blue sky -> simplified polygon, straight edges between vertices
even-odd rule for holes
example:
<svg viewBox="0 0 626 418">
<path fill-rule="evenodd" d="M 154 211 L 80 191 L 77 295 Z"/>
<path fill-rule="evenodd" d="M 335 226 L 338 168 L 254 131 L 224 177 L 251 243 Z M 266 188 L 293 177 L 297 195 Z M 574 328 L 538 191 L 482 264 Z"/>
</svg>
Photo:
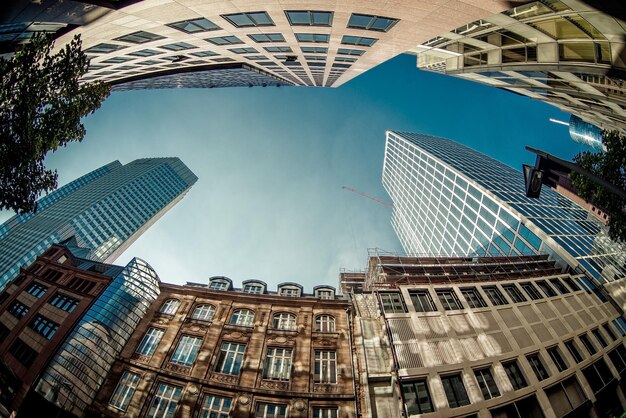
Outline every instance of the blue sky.
<svg viewBox="0 0 626 418">
<path fill-rule="evenodd" d="M 154 267 L 163 281 L 172 283 L 205 282 L 212 275 L 226 275 L 238 285 L 251 277 L 266 281 L 271 288 L 283 281 L 302 282 L 307 292 L 316 284 L 336 285 L 340 268 L 357 269 L 365 268 L 368 248 L 377 247 L 392 251 L 402 251 L 389 222 L 391 209 L 341 189 L 344 184 L 384 200 L 389 200 L 380 182 L 386 130 L 406 130 L 450 138 L 463 143 L 519 169 L 521 163 L 535 161 L 523 145 L 532 145 L 567 159 L 583 148 L 569 139 L 567 128 L 547 121 L 551 117 L 567 120 L 569 116 L 548 105 L 517 95 L 451 77 L 416 70 L 414 56 L 402 55 L 335 89 L 296 87 L 155 90 L 113 93 L 97 113 L 85 119 L 87 134 L 83 142 L 63 148 L 48 157 L 47 166 L 59 169 L 60 185 L 118 158 L 123 164 L 138 158 L 154 156 L 179 156 L 200 178 L 187 196 L 134 244 L 116 263 L 121 265 L 134 256 L 142 257 Z"/>
</svg>

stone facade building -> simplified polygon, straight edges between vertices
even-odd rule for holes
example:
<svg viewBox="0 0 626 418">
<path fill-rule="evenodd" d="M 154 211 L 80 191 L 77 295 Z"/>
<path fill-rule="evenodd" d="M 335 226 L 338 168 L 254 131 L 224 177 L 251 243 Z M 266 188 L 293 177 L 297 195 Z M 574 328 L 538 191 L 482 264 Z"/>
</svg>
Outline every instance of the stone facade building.
<svg viewBox="0 0 626 418">
<path fill-rule="evenodd" d="M 87 414 L 96 417 L 291 417 L 344 418 L 356 416 L 354 379 L 350 335 L 350 305 L 348 301 L 336 296 L 334 287 L 317 286 L 312 295 L 304 294 L 301 286 L 294 283 L 282 283 L 276 292 L 268 292 L 265 283 L 254 280 L 244 281 L 242 289 L 234 289 L 230 280 L 224 277 L 212 277 L 207 286 L 191 283 L 184 285 L 161 284 L 161 293 L 118 358 L 107 380 Z"/>
<path fill-rule="evenodd" d="M 600 294 L 591 293 L 582 286 L 582 275 L 564 271 L 545 255 L 508 257 L 370 257 L 364 292 L 352 296 L 355 309 L 354 335 L 363 417 L 501 417 L 516 418 L 539 417 L 603 417 L 621 413 L 626 405 L 623 376 L 626 371 L 625 322 L 619 311 Z"/>
</svg>

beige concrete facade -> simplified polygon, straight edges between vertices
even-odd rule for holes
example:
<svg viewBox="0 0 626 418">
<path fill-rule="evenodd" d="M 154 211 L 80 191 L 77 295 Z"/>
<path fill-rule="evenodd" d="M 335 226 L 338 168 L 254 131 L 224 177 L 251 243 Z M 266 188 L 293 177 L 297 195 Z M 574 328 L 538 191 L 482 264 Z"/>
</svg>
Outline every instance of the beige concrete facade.
<svg viewBox="0 0 626 418">
<path fill-rule="evenodd" d="M 123 350 L 87 416 L 126 417 L 155 416 L 154 404 L 161 384 L 180 389 L 179 397 L 172 407 L 176 417 L 205 416 L 207 397 L 227 400 L 228 407 L 222 409 L 219 416 L 242 417 L 294 417 L 347 418 L 356 416 L 355 390 L 349 327 L 350 306 L 348 301 L 334 296 L 334 288 L 317 287 L 314 295 L 303 295 L 301 287 L 294 284 L 284 284 L 278 294 L 267 294 L 263 282 L 249 281 L 243 285 L 262 286 L 262 293 L 248 293 L 230 288 L 214 291 L 206 286 L 190 285 L 183 286 L 163 284 L 160 295 Z M 180 342 L 187 337 L 197 338 L 201 345 L 190 364 L 182 364 L 177 353 Z M 221 350 L 227 344 L 245 347 L 240 361 L 235 369 L 224 372 L 225 362 Z M 116 395 L 124 372 L 138 376 L 135 388 L 122 401 Z M 156 341 L 153 352 L 146 354 L 144 338 L 153 329 L 162 332 L 162 337 Z M 274 363 L 268 368 L 268 358 L 275 348 L 288 353 L 288 363 Z M 253 318 L 243 324 L 235 325 L 242 309 L 252 312 Z M 320 325 L 320 315 L 333 319 L 333 326 Z M 276 322 L 278 315 L 290 318 L 287 327 Z M 214 314 L 198 319 L 203 306 Z M 331 360 L 322 365 L 319 360 L 321 353 L 325 356 Z M 173 310 L 166 307 L 173 302 L 178 307 Z M 280 376 L 270 375 L 280 368 Z M 276 408 L 264 410 L 269 405 Z"/>
<path fill-rule="evenodd" d="M 90 52 L 92 68 L 84 80 L 102 80 L 115 83 L 127 78 L 211 64 L 243 62 L 297 85 L 336 87 L 391 58 L 408 50 L 438 34 L 446 32 L 459 25 L 503 11 L 513 4 L 522 4 L 526 1 L 480 0 L 359 1 L 343 0 L 337 2 L 234 0 L 216 1 L 194 0 L 143 0 L 117 10 L 111 10 L 103 16 L 60 37 L 57 46 L 67 42 L 76 34 L 81 34 L 84 49 Z M 328 25 L 298 25 L 290 23 L 286 11 L 330 12 L 332 22 Z M 353 14 L 397 20 L 391 26 L 382 30 L 348 27 Z M 223 16 L 248 12 L 266 12 L 272 23 L 237 27 Z M 204 30 L 188 33 L 167 25 L 182 21 L 201 18 L 207 19 L 219 28 L 214 30 Z M 134 43 L 117 39 L 140 31 L 148 32 L 153 37 L 142 43 Z M 234 35 L 241 41 L 236 44 L 218 46 L 204 39 Z M 283 41 L 256 43 L 249 35 L 281 34 Z M 315 42 L 298 41 L 297 34 L 320 34 L 329 38 Z M 101 44 L 113 45 L 113 49 L 122 48 L 108 53 L 93 53 L 88 49 Z M 371 38 L 365 45 L 344 40 L 345 35 L 360 38 Z M 142 57 L 131 54 L 148 49 L 160 53 Z M 176 43 L 188 44 L 182 50 L 172 50 L 163 48 Z M 253 48 L 256 52 L 234 52 L 233 48 Z M 215 55 L 202 57 L 193 54 L 211 51 Z M 265 47 L 283 47 L 284 51 L 267 51 Z M 320 47 L 319 51 L 305 53 L 307 47 Z M 354 51 L 341 53 L 340 48 Z"/>
<path fill-rule="evenodd" d="M 370 379 L 361 384 L 363 417 L 400 417 L 404 416 L 437 417 L 560 417 L 565 416 L 596 417 L 620 415 L 626 405 L 621 377 L 626 371 L 623 321 L 617 308 L 583 289 L 577 282 L 583 277 L 550 270 L 548 262 L 521 264 L 508 264 L 493 275 L 495 264 L 480 259 L 427 261 L 398 257 L 395 262 L 370 259 L 370 292 L 353 296 L 355 308 L 355 347 L 361 361 L 357 365 Z M 480 383 L 478 373 L 487 373 L 493 380 L 491 395 Z M 523 383 L 516 385 L 507 370 L 515 362 Z M 419 402 L 411 395 L 414 385 L 425 389 Z M 572 344 L 581 357 L 575 359 L 567 346 Z M 530 286 L 536 290 L 533 297 L 525 290 Z M 460 385 L 465 393 L 453 393 Z M 558 364 L 554 356 L 561 357 L 562 363 Z M 514 301 L 512 293 L 522 295 Z M 585 347 L 591 343 L 593 354 Z M 535 366 L 538 358 L 542 366 Z"/>
<path fill-rule="evenodd" d="M 553 105 L 603 129 L 616 129 L 626 134 L 626 105 L 624 81 L 626 77 L 626 21 L 603 12 L 582 0 L 549 0 L 533 2 L 441 33 L 414 49 L 418 68 L 447 74 L 515 92 Z M 614 2 L 602 2 L 606 7 Z"/>
</svg>

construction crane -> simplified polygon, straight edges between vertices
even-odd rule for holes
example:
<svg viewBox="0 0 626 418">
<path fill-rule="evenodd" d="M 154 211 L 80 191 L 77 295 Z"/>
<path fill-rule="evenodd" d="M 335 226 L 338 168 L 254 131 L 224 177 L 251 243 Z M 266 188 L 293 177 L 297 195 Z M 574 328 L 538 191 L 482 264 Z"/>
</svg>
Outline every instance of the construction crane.
<svg viewBox="0 0 626 418">
<path fill-rule="evenodd" d="M 343 189 L 361 196 L 371 200 L 381 205 L 386 207 L 393 208 L 393 203 L 383 201 L 375 197 L 369 195 L 361 191 L 346 186 L 342 186 L 342 190 Z"/>
</svg>

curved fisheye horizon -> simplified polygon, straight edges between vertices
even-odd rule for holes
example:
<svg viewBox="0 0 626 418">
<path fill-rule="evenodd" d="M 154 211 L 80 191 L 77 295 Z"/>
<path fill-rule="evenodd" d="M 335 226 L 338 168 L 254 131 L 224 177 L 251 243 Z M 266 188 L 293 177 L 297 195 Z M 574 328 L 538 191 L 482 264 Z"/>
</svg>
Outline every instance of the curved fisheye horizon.
<svg viewBox="0 0 626 418">
<path fill-rule="evenodd" d="M 229 418 L 626 418 L 626 14 L 619 0 L 421 0 L 308 2 L 304 0 L 18 0 L 0 6 L 0 209 L 0 235 L 0 418 L 56 417 Z"/>
</svg>

